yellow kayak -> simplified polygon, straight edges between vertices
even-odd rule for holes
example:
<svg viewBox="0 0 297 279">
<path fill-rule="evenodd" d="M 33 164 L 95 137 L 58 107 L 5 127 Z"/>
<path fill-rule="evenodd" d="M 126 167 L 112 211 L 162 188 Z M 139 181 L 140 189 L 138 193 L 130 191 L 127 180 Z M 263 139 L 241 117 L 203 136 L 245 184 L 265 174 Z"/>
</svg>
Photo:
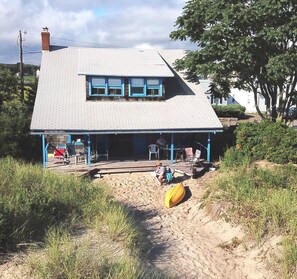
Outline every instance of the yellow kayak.
<svg viewBox="0 0 297 279">
<path fill-rule="evenodd" d="M 182 183 L 178 183 L 169 189 L 166 194 L 165 200 L 165 204 L 167 208 L 170 208 L 176 205 L 180 202 L 181 202 L 185 195 L 185 189 Z"/>
</svg>

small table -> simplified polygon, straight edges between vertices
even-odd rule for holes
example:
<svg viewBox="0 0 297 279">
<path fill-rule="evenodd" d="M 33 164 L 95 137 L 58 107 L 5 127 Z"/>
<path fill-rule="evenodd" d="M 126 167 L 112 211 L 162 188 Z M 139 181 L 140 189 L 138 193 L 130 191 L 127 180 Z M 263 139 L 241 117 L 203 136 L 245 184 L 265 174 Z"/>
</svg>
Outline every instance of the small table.
<svg viewBox="0 0 297 279">
<path fill-rule="evenodd" d="M 166 159 L 170 158 L 169 157 L 168 155 L 171 150 L 171 147 L 160 147 L 161 150 L 168 151 L 167 153 L 166 151 Z M 179 147 L 174 147 L 173 150 L 174 151 L 178 152 L 183 150 L 185 148 Z M 173 162 L 173 157 L 172 160 Z"/>
<path fill-rule="evenodd" d="M 86 155 L 84 154 L 77 153 L 76 155 L 75 153 L 75 165 L 78 165 L 76 164 L 84 160 L 86 165 L 87 163 Z"/>
</svg>

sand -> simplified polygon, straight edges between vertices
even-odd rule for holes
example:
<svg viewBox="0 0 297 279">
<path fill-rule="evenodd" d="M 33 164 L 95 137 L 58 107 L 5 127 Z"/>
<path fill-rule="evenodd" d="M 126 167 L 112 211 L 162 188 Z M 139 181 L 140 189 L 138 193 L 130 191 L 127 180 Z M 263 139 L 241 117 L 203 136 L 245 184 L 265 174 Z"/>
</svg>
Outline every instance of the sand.
<svg viewBox="0 0 297 279">
<path fill-rule="evenodd" d="M 267 262 L 271 248 L 270 243 L 266 243 L 262 247 L 258 247 L 254 242 L 248 241 L 242 227 L 233 225 L 223 220 L 215 220 L 201 208 L 201 198 L 205 190 L 205 184 L 212 180 L 216 175 L 216 171 L 207 173 L 202 177 L 195 179 L 183 176 L 177 177 L 178 181 L 183 181 L 187 191 L 186 199 L 174 208 L 166 209 L 164 201 L 168 186 L 160 187 L 154 177 L 147 173 L 118 174 L 106 175 L 102 179 L 110 185 L 115 199 L 126 205 L 134 214 L 147 233 L 147 239 L 150 243 L 150 248 L 147 252 L 149 256 L 149 264 L 179 278 L 197 278 L 202 279 L 211 278 L 215 279 L 224 278 L 244 279 L 277 278 L 269 268 Z M 232 248 L 235 239 L 239 244 Z"/>
</svg>

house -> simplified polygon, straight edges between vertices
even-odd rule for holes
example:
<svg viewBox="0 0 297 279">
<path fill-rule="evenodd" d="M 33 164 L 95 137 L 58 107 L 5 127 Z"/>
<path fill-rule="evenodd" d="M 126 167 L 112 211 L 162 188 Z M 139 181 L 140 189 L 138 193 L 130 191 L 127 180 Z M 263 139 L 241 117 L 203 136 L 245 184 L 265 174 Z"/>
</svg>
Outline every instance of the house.
<svg viewBox="0 0 297 279">
<path fill-rule="evenodd" d="M 209 101 L 212 105 L 223 105 L 238 104 L 245 107 L 247 113 L 255 113 L 257 112 L 253 92 L 251 92 L 244 90 L 240 90 L 236 88 L 231 88 L 231 91 L 228 97 L 229 98 L 214 98 L 212 94 L 208 92 L 211 81 L 210 79 L 205 79 L 201 78 L 203 79 L 199 79 L 199 83 L 200 83 Z M 266 110 L 265 98 L 260 94 L 258 94 L 257 99 L 257 103 L 259 107 L 260 111 L 265 112 Z"/>
<path fill-rule="evenodd" d="M 90 167 L 90 155 L 92 151 L 103 145 L 107 145 L 111 156 L 136 156 L 143 153 L 148 154 L 148 144 L 155 142 L 157 136 L 166 135 L 170 148 L 171 161 L 173 161 L 173 150 L 178 141 L 198 133 L 207 134 L 207 158 L 210 162 L 211 136 L 222 131 L 223 127 L 207 99 L 200 85 L 187 81 L 182 73 L 175 70 L 173 66 L 176 59 L 183 58 L 184 50 L 151 50 L 129 49 L 62 47 L 50 45 L 50 34 L 45 27 L 41 34 L 42 38 L 42 59 L 38 87 L 31 124 L 31 133 L 42 136 L 43 148 L 43 163 L 46 167 L 47 150 L 48 146 L 46 139 L 48 135 L 67 135 L 68 143 L 78 138 L 84 139 L 88 152 L 88 163 Z"/>
</svg>

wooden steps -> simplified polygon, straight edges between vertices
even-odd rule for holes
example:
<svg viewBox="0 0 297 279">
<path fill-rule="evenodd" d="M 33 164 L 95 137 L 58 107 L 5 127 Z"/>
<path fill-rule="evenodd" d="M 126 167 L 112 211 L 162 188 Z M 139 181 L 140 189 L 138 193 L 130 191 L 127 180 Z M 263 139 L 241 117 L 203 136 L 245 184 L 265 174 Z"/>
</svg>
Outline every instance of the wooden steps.
<svg viewBox="0 0 297 279">
<path fill-rule="evenodd" d="M 97 174 L 107 174 L 124 173 L 141 172 L 150 172 L 155 170 L 157 168 L 153 167 L 124 167 L 122 168 L 114 168 L 98 169 Z"/>
</svg>

